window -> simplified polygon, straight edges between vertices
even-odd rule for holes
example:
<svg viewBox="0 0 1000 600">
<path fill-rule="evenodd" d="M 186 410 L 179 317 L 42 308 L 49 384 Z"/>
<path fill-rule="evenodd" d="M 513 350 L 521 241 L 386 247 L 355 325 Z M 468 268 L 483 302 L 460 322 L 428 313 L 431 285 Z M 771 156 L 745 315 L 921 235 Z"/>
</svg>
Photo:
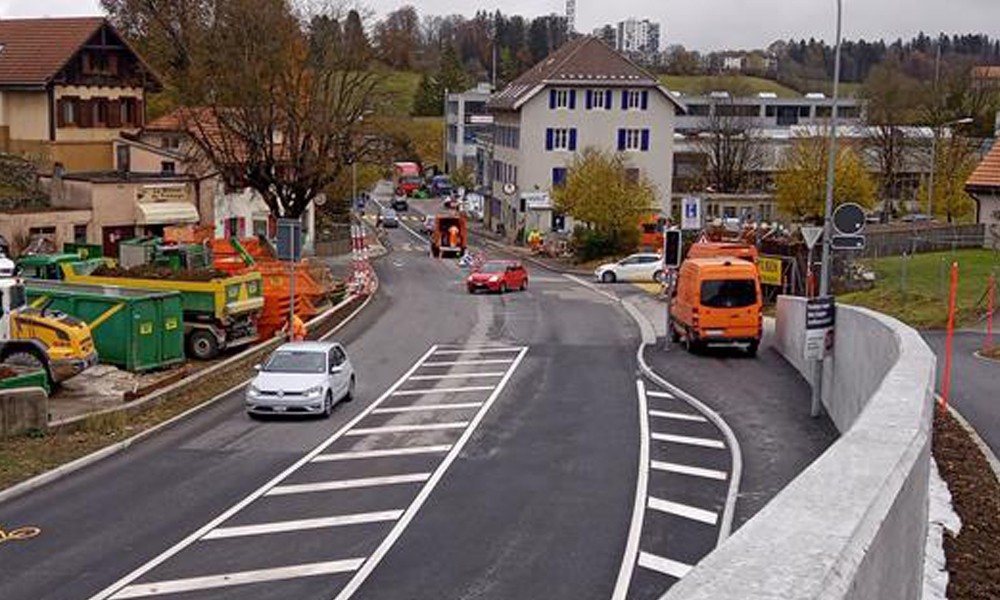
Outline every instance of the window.
<svg viewBox="0 0 1000 600">
<path fill-rule="evenodd" d="M 130 147 L 124 144 L 120 145 L 116 146 L 116 160 L 118 171 L 123 172 L 130 172 Z"/>
<path fill-rule="evenodd" d="M 710 115 L 710 105 L 704 104 L 689 104 L 687 108 L 688 108 L 688 114 L 691 116 L 698 116 L 705 117 Z"/>
<path fill-rule="evenodd" d="M 63 125 L 78 125 L 77 99 L 75 98 L 66 97 L 61 101 Z"/>
<path fill-rule="evenodd" d="M 161 147 L 167 149 L 179 149 L 180 145 L 180 138 L 175 136 L 163 136 L 161 139 Z"/>
<path fill-rule="evenodd" d="M 577 130 L 574 128 L 551 128 L 546 130 L 546 150 L 552 151 L 554 150 L 575 151 L 577 146 Z"/>
<path fill-rule="evenodd" d="M 650 133 L 648 129 L 618 129 L 618 151 L 648 151 L 650 146 Z"/>
<path fill-rule="evenodd" d="M 74 225 L 73 232 L 73 239 L 74 243 L 79 244 L 87 244 L 87 230 L 88 226 L 85 224 L 78 224 Z"/>
<path fill-rule="evenodd" d="M 557 167 L 552 169 L 552 187 L 558 187 L 562 186 L 566 184 L 567 176 L 567 169 L 562 167 Z"/>
<path fill-rule="evenodd" d="M 755 284 L 754 280 L 708 280 L 701 282 L 700 301 L 703 306 L 714 308 L 740 308 L 754 305 L 757 301 Z"/>
<path fill-rule="evenodd" d="M 171 175 L 175 174 L 175 161 L 161 161 L 161 173 L 167 175 Z"/>
<path fill-rule="evenodd" d="M 648 91 L 644 90 L 622 90 L 622 110 L 646 110 L 648 106 Z"/>
<path fill-rule="evenodd" d="M 612 90 L 586 90 L 586 106 L 588 110 L 610 110 L 612 106 Z"/>
<path fill-rule="evenodd" d="M 576 91 L 567 89 L 551 89 L 549 101 L 550 109 L 575 109 Z"/>
<path fill-rule="evenodd" d="M 253 232 L 252 232 L 255 237 L 268 237 L 268 221 L 266 218 L 260 219 L 255 218 L 252 223 Z"/>
<path fill-rule="evenodd" d="M 94 108 L 94 121 L 95 125 L 104 125 L 108 123 L 108 103 L 106 99 L 95 99 L 91 101 Z"/>
</svg>

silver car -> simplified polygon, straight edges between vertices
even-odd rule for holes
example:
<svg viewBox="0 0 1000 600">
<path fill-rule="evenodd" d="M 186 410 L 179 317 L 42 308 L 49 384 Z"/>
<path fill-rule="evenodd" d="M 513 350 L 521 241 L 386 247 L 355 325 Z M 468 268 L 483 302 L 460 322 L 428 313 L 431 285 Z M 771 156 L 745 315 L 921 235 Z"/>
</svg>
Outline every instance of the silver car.
<svg viewBox="0 0 1000 600">
<path fill-rule="evenodd" d="M 330 417 L 337 402 L 351 400 L 354 394 L 356 379 L 354 370 L 345 350 L 340 344 L 333 342 L 295 342 L 282 345 L 271 355 L 265 364 L 256 366 L 258 373 L 248 388 L 245 402 L 247 411 L 251 416 L 270 414 L 315 414 Z"/>
</svg>

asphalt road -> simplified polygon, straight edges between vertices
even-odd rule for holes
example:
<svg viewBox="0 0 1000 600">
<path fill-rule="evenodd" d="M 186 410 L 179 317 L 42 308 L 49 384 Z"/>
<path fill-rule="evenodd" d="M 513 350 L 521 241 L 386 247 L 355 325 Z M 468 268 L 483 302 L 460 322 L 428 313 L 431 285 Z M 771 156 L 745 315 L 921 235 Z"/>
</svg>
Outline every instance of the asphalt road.
<svg viewBox="0 0 1000 600">
<path fill-rule="evenodd" d="M 20 600 L 146 597 L 195 598 L 368 598 L 610 598 L 631 522 L 638 451 L 635 348 L 639 337 L 630 319 L 607 300 L 561 277 L 533 273 L 528 292 L 469 297 L 455 263 L 435 260 L 405 230 L 390 233 L 395 251 L 377 264 L 383 288 L 371 305 L 336 337 L 346 344 L 359 375 L 357 401 L 339 406 L 332 420 L 250 420 L 243 414 L 241 392 L 126 451 L 0 507 L 0 521 L 5 527 L 36 526 L 43 531 L 36 539 L 0 544 L 0 599 Z"/>
<path fill-rule="evenodd" d="M 958 332 L 955 336 L 953 346 L 953 360 L 950 402 L 972 425 L 996 456 L 1000 456 L 1000 362 L 983 359 L 975 356 L 975 352 L 983 347 L 984 333 Z M 922 336 L 938 357 L 937 366 L 938 390 L 942 389 L 942 379 L 945 361 L 946 336 L 944 332 L 923 332 Z M 995 343 L 1000 343 L 1000 336 L 996 336 Z"/>
</svg>

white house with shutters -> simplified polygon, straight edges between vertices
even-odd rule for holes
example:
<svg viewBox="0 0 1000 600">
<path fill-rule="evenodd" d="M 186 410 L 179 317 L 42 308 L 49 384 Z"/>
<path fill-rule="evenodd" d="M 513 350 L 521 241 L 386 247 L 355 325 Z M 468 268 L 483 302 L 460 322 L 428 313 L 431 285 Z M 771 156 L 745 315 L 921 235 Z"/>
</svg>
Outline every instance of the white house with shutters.
<svg viewBox="0 0 1000 600">
<path fill-rule="evenodd" d="M 520 230 L 568 230 L 572 225 L 554 209 L 549 194 L 553 188 L 565 182 L 567 170 L 576 153 L 587 147 L 596 147 L 625 154 L 629 176 L 646 176 L 656 185 L 658 206 L 652 209 L 669 216 L 673 167 L 673 143 L 675 115 L 685 109 L 655 77 L 592 36 L 581 36 L 569 42 L 492 97 L 487 107 L 494 116 L 491 199 L 487 206 L 487 221 L 491 228 L 513 236 Z"/>
</svg>

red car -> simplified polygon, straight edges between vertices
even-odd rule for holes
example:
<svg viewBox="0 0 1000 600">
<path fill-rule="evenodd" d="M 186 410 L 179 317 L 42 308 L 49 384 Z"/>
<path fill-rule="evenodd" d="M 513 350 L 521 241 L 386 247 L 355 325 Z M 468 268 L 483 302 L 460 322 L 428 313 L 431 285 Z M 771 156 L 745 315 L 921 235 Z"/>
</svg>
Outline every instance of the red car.
<svg viewBox="0 0 1000 600">
<path fill-rule="evenodd" d="M 480 290 L 502 293 L 512 290 L 526 290 L 528 283 L 528 275 L 526 270 L 518 261 L 495 260 L 485 262 L 481 268 L 471 273 L 467 279 L 467 287 L 470 294 Z"/>
</svg>

